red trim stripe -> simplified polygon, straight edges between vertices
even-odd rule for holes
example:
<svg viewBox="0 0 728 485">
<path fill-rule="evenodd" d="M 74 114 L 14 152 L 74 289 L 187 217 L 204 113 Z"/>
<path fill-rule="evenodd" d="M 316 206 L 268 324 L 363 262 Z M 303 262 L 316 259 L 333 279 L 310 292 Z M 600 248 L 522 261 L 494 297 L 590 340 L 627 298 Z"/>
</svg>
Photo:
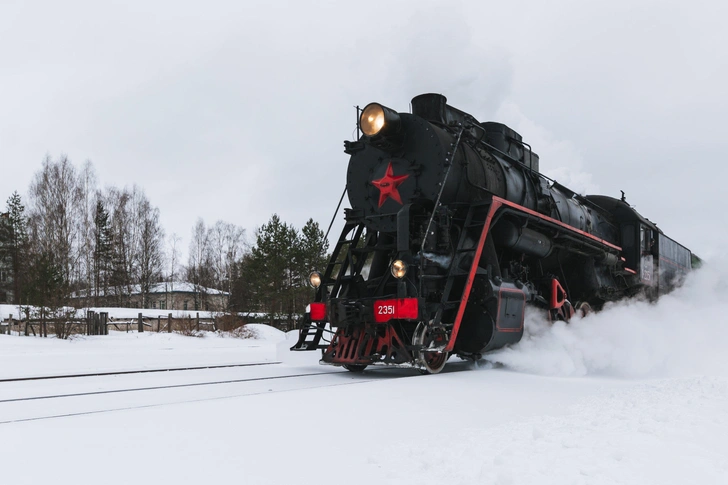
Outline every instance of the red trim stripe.
<svg viewBox="0 0 728 485">
<path fill-rule="evenodd" d="M 546 221 L 550 222 L 570 231 L 589 238 L 604 245 L 620 251 L 622 250 L 622 248 L 586 232 L 575 228 L 565 223 L 544 215 L 520 205 L 494 196 L 492 200 L 501 202 L 504 205 L 511 207 L 528 214 Z"/>
<path fill-rule="evenodd" d="M 663 262 L 679 268 L 683 270 L 690 271 L 691 269 L 677 263 L 676 262 L 661 256 L 659 259 L 660 262 Z"/>
<path fill-rule="evenodd" d="M 502 206 L 502 199 L 493 196 L 493 200 L 487 215 L 473 260 L 462 296 L 461 301 L 450 338 L 445 351 L 450 352 L 453 350 L 468 300 L 480 258 L 482 254 L 482 250 L 494 216 L 496 211 Z"/>
<path fill-rule="evenodd" d="M 493 196 L 491 205 L 488 212 L 481 234 L 473 261 L 471 266 L 453 327 L 448 344 L 445 351 L 450 352 L 453 350 L 472 287 L 480 258 L 482 254 L 482 250 L 494 216 L 497 210 L 503 206 L 507 206 L 540 219 L 554 224 L 572 232 L 593 240 L 601 244 L 621 252 L 622 248 L 588 233 L 575 228 L 567 224 L 512 202 L 506 200 L 499 197 Z"/>
</svg>

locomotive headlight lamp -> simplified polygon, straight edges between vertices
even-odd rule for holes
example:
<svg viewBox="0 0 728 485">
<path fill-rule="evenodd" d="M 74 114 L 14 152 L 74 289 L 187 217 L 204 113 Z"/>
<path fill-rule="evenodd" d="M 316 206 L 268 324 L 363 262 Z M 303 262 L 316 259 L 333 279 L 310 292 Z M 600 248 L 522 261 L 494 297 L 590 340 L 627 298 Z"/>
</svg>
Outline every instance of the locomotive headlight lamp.
<svg viewBox="0 0 728 485">
<path fill-rule="evenodd" d="M 318 288 L 321 284 L 321 276 L 319 272 L 315 271 L 311 273 L 309 277 L 309 281 L 310 285 L 314 288 Z"/>
<path fill-rule="evenodd" d="M 391 272 L 394 277 L 398 279 L 402 278 L 406 275 L 407 271 L 407 265 L 404 261 L 400 260 L 395 260 L 391 266 Z"/>
<path fill-rule="evenodd" d="M 365 135 L 369 136 L 373 136 L 379 133 L 383 127 L 385 122 L 385 114 L 382 106 L 376 103 L 368 104 L 363 111 L 360 120 L 361 128 Z"/>
<path fill-rule="evenodd" d="M 379 135 L 388 136 L 400 132 L 401 120 L 398 113 L 391 109 L 376 103 L 370 103 L 363 109 L 360 119 L 360 126 L 364 134 L 371 137 Z"/>
</svg>

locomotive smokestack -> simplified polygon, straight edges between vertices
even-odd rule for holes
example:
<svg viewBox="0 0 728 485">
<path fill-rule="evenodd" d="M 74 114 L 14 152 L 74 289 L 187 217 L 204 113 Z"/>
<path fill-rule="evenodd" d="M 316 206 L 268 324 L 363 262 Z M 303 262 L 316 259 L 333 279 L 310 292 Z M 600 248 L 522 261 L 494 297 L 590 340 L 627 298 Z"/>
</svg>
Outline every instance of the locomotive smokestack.
<svg viewBox="0 0 728 485">
<path fill-rule="evenodd" d="M 411 100 L 412 114 L 413 114 L 429 121 L 434 121 L 442 123 L 445 123 L 446 117 L 447 98 L 445 96 L 438 94 L 431 93 L 427 94 L 423 94 L 415 97 Z"/>
<path fill-rule="evenodd" d="M 420 117 L 428 121 L 446 125 L 457 123 L 464 123 L 472 122 L 478 124 L 477 120 L 471 115 L 451 106 L 447 104 L 447 99 L 444 95 L 430 93 L 420 95 L 413 98 L 411 102 L 412 108 L 412 114 Z"/>
</svg>

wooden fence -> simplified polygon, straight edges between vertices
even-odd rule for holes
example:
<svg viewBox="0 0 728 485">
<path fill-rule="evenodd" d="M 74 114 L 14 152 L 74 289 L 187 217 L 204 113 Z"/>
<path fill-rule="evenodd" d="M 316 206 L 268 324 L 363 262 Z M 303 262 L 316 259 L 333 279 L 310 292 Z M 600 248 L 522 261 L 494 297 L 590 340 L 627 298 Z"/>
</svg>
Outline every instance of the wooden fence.
<svg viewBox="0 0 728 485">
<path fill-rule="evenodd" d="M 228 315 L 206 318 L 198 316 L 174 317 L 171 312 L 166 316 L 144 316 L 141 312 L 135 319 L 110 319 L 107 312 L 88 311 L 85 319 L 70 319 L 50 318 L 15 320 L 11 314 L 5 321 L 0 322 L 0 333 L 11 333 L 16 330 L 19 334 L 47 337 L 49 328 L 60 338 L 65 338 L 73 334 L 98 335 L 108 335 L 110 326 L 119 331 L 133 331 L 174 332 L 191 335 L 201 331 L 230 331 L 247 324 L 247 319 L 234 315 Z"/>
<path fill-rule="evenodd" d="M 12 318 L 12 315 L 0 325 L 0 333 L 4 333 L 11 334 L 14 330 L 20 334 L 47 337 L 50 328 L 52 333 L 56 334 L 60 338 L 67 338 L 70 334 L 104 335 L 104 327 L 107 315 L 108 314 L 96 314 L 94 321 L 80 319 L 58 318 L 45 318 L 17 320 Z"/>
</svg>

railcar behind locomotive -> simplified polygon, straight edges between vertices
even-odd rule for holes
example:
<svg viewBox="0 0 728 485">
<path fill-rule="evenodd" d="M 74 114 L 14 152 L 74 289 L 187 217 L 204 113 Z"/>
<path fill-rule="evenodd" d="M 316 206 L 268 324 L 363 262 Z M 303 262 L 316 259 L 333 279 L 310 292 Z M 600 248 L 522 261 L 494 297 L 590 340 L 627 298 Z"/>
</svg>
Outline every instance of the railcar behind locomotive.
<svg viewBox="0 0 728 485">
<path fill-rule="evenodd" d="M 473 116 L 447 104 L 445 96 L 425 93 L 411 100 L 411 113 L 400 113 L 374 102 L 362 109 L 358 125 L 363 133 L 357 140 L 345 142 L 345 152 L 350 156 L 346 185 L 351 208 L 345 210 L 345 226 L 325 270 L 310 277 L 317 292 L 305 315 L 298 342 L 291 350 L 322 350 L 322 363 L 340 365 L 356 373 L 373 364 L 415 368 L 425 373 L 438 373 L 452 354 L 475 360 L 488 351 L 518 342 L 523 334 L 526 305 L 543 308 L 552 320 L 568 320 L 577 312 L 597 311 L 607 302 L 642 293 L 653 299 L 673 288 L 699 261 L 688 249 L 668 237 L 653 223 L 633 209 L 624 199 L 598 195 L 582 196 L 540 173 L 538 156 L 518 133 L 501 123 L 477 121 Z"/>
</svg>

